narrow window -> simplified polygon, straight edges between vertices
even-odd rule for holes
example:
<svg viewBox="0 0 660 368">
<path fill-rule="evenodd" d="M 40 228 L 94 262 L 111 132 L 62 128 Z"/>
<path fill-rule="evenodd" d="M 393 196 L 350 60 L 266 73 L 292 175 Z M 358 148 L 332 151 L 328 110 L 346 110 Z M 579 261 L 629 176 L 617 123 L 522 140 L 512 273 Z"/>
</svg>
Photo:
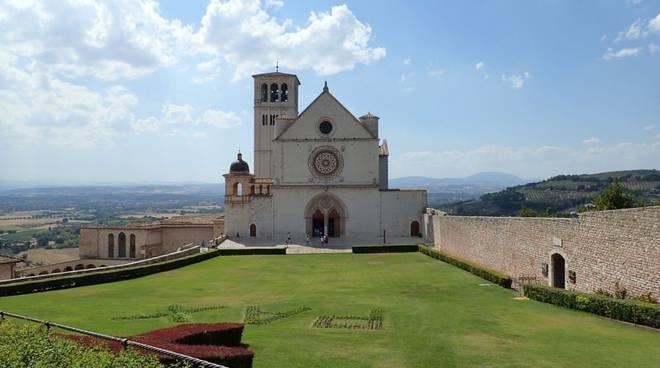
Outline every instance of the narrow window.
<svg viewBox="0 0 660 368">
<path fill-rule="evenodd" d="M 109 258 L 113 258 L 114 256 L 114 234 L 109 234 L 108 237 L 108 256 Z"/>
<path fill-rule="evenodd" d="M 279 96 L 278 85 L 274 83 L 272 83 L 270 89 L 270 102 L 276 102 L 279 100 Z"/>
<path fill-rule="evenodd" d="M 265 83 L 261 85 L 261 102 L 268 102 L 268 87 Z"/>
<path fill-rule="evenodd" d="M 136 238 L 135 234 L 131 234 L 130 236 L 129 256 L 131 258 L 136 258 Z"/>
<path fill-rule="evenodd" d="M 125 258 L 126 256 L 126 237 L 124 233 L 123 232 L 119 234 L 118 239 L 118 257 L 121 258 Z"/>
<path fill-rule="evenodd" d="M 288 100 L 288 87 L 286 83 L 283 83 L 281 87 L 281 101 L 283 102 L 287 102 Z"/>
</svg>

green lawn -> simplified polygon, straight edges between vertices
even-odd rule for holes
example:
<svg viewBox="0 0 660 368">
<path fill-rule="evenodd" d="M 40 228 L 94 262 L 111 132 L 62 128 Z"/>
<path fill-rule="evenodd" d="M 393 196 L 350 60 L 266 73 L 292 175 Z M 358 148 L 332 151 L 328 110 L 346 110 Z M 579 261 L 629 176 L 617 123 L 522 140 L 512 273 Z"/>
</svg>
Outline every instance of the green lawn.
<svg viewBox="0 0 660 368">
<path fill-rule="evenodd" d="M 494 286 L 483 285 L 486 281 L 449 265 L 417 253 L 361 255 L 346 254 L 220 257 L 181 269 L 129 281 L 0 299 L 0 309 L 116 335 L 130 335 L 175 324 L 166 318 L 139 320 L 111 320 L 115 316 L 163 311 L 172 303 L 185 306 L 219 304 L 229 307 L 192 314 L 191 322 L 241 321 L 247 305 L 257 305 L 264 311 L 273 312 L 291 310 L 305 305 L 312 309 L 265 325 L 248 325 L 243 340 L 256 352 L 255 367 L 602 367 L 660 367 L 660 333 L 537 302 L 513 300 L 513 292 Z M 374 308 L 384 309 L 384 329 L 377 330 L 318 329 L 311 326 L 318 315 L 367 315 Z"/>
</svg>

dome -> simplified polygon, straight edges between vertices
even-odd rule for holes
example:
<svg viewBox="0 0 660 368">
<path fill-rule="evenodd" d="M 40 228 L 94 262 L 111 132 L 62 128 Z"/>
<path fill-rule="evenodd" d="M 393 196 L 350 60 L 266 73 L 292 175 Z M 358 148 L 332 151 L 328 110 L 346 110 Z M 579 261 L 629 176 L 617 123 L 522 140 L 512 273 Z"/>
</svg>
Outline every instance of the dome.
<svg viewBox="0 0 660 368">
<path fill-rule="evenodd" d="M 242 159 L 242 154 L 239 152 L 237 156 L 237 160 L 231 163 L 230 168 L 230 173 L 250 174 L 249 173 L 250 169 L 249 168 L 249 164 Z"/>
</svg>

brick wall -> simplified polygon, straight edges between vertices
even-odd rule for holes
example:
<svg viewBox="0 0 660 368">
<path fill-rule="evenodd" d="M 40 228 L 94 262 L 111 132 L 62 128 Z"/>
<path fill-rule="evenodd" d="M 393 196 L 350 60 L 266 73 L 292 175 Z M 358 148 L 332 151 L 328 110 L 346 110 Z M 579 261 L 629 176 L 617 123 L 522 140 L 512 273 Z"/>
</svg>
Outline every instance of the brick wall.
<svg viewBox="0 0 660 368">
<path fill-rule="evenodd" d="M 431 223 L 435 246 L 449 253 L 500 271 L 514 277 L 533 276 L 542 282 L 549 284 L 552 277 L 551 254 L 558 253 L 564 257 L 566 288 L 589 292 L 601 289 L 613 292 L 616 282 L 633 294 L 652 293 L 656 299 L 660 299 L 660 207 L 643 208 L 586 213 L 575 219 L 484 217 L 432 216 Z M 568 271 L 576 272 L 576 283 L 569 283 Z M 548 264 L 549 274 L 544 276 L 542 270 L 543 263 Z"/>
</svg>

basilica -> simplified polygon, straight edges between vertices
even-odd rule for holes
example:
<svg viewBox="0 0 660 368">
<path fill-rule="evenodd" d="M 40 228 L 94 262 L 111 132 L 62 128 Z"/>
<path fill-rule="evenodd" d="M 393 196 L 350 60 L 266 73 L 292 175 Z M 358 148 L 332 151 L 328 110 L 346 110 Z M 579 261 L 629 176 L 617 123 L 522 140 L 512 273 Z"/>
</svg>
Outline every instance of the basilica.
<svg viewBox="0 0 660 368">
<path fill-rule="evenodd" d="M 390 239 L 422 236 L 424 229 L 423 218 L 427 205 L 427 194 L 425 190 L 401 190 L 388 188 L 388 165 L 389 151 L 387 141 L 379 138 L 379 116 L 369 113 L 357 118 L 334 97 L 326 83 L 319 95 L 300 114 L 298 107 L 300 82 L 296 75 L 278 72 L 254 75 L 254 164 L 252 171 L 240 152 L 225 175 L 224 228 L 227 236 L 245 241 L 269 242 L 278 243 L 290 237 L 297 240 L 326 236 L 344 241 L 382 243 Z"/>
</svg>

